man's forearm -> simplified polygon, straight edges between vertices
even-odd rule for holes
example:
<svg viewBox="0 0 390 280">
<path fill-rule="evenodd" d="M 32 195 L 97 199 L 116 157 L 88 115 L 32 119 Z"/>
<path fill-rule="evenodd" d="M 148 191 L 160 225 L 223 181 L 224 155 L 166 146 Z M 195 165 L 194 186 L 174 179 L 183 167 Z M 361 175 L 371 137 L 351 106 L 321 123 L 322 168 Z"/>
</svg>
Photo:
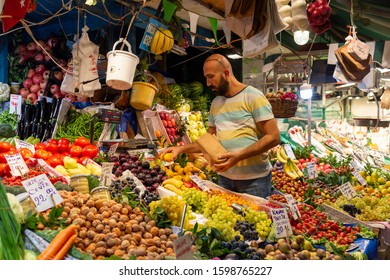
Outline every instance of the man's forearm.
<svg viewBox="0 0 390 280">
<path fill-rule="evenodd" d="M 179 148 L 179 152 L 182 153 L 198 153 L 202 152 L 198 144 L 196 143 L 192 143 L 182 146 L 178 146 Z"/>
<path fill-rule="evenodd" d="M 280 139 L 275 138 L 271 135 L 265 135 L 264 137 L 259 140 L 255 143 L 241 150 L 239 156 L 240 160 L 242 160 L 251 157 L 255 155 L 258 155 L 266 152 L 280 143 Z"/>
</svg>

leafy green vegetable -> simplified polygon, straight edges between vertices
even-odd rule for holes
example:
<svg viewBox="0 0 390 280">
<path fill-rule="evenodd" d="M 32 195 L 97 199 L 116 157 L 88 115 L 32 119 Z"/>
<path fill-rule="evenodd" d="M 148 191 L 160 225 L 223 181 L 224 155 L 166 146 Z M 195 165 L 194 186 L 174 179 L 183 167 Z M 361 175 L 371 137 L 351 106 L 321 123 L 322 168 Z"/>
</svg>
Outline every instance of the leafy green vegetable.
<svg viewBox="0 0 390 280">
<path fill-rule="evenodd" d="M 100 180 L 98 176 L 94 175 L 88 175 L 87 177 L 89 189 L 90 192 L 95 188 L 99 186 L 100 184 Z"/>
<path fill-rule="evenodd" d="M 164 228 L 169 227 L 173 224 L 172 223 L 169 219 L 167 214 L 162 207 L 158 206 L 159 207 L 156 207 L 155 211 L 150 214 L 151 218 L 156 222 L 156 225 L 160 228 Z"/>
<path fill-rule="evenodd" d="M 198 230 L 199 228 L 198 224 L 196 223 L 193 228 L 188 232 L 192 233 L 194 239 L 194 243 L 198 250 L 198 254 L 201 259 L 210 259 L 214 257 L 219 257 L 226 253 L 225 248 L 222 248 L 221 243 L 223 239 L 221 232 L 217 229 L 212 227 L 208 227 Z"/>
<path fill-rule="evenodd" d="M 50 210 L 47 220 L 44 216 L 39 215 L 39 221 L 46 227 L 51 228 L 55 228 L 53 227 L 57 226 L 61 228 L 65 227 L 66 223 L 66 219 L 60 217 L 64 209 L 64 206 L 58 207 L 54 206 L 56 207 L 51 208 L 51 212 Z"/>
</svg>

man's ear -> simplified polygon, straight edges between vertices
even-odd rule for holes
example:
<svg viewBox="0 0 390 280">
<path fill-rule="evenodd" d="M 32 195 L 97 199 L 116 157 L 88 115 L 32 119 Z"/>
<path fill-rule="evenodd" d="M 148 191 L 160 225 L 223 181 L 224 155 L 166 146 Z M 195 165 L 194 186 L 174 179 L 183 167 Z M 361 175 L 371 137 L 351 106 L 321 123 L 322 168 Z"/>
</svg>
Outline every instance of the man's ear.
<svg viewBox="0 0 390 280">
<path fill-rule="evenodd" d="M 224 73 L 226 77 L 226 78 L 230 76 L 230 72 L 227 68 L 226 70 L 225 68 Z"/>
</svg>

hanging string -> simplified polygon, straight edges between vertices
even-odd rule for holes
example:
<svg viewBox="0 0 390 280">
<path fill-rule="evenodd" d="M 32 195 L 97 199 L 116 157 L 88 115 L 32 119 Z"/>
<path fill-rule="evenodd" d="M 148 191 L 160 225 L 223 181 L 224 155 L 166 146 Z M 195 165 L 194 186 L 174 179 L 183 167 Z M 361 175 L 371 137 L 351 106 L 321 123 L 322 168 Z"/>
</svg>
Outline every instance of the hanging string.
<svg viewBox="0 0 390 280">
<path fill-rule="evenodd" d="M 356 27 L 354 23 L 354 4 L 353 0 L 351 0 L 351 8 L 350 17 L 352 28 L 352 37 L 355 38 L 356 38 Z"/>
</svg>

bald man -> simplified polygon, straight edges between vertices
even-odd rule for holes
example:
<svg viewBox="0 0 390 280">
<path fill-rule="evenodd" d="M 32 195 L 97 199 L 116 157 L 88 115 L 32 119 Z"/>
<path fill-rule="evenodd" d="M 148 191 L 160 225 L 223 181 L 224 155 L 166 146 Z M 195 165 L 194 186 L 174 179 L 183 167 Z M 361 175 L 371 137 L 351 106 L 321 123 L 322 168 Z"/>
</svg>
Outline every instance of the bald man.
<svg viewBox="0 0 390 280">
<path fill-rule="evenodd" d="M 270 196 L 271 182 L 271 165 L 268 158 L 268 151 L 280 143 L 280 134 L 277 126 L 277 122 L 273 115 L 271 106 L 261 91 L 251 86 L 247 86 L 236 79 L 233 73 L 231 64 L 224 55 L 214 54 L 206 59 L 203 68 L 204 75 L 208 86 L 216 96 L 212 102 L 209 117 L 209 133 L 215 134 L 223 146 L 228 152 L 219 156 L 219 162 L 212 165 L 218 174 L 218 185 L 230 190 L 262 197 Z M 163 153 L 173 152 L 173 160 L 182 153 L 190 153 L 201 152 L 199 147 L 195 142 L 187 145 L 167 148 Z"/>
</svg>

